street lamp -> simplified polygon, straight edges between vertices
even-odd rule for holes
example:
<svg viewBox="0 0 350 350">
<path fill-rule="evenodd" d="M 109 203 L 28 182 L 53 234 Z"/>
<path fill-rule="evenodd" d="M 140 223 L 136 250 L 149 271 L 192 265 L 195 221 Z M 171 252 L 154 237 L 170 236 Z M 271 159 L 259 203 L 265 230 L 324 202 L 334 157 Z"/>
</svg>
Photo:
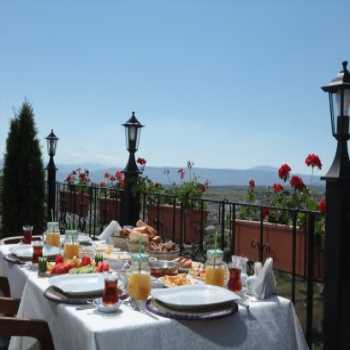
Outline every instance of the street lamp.
<svg viewBox="0 0 350 350">
<path fill-rule="evenodd" d="M 350 74 L 347 68 L 347 62 L 343 62 L 343 68 L 329 84 L 321 88 L 329 94 L 330 113 L 332 133 L 337 141 L 337 148 L 334 160 L 327 174 L 323 178 L 326 182 L 326 201 L 327 205 L 326 222 L 326 259 L 324 315 L 324 349 L 348 349 L 350 342 L 350 336 L 348 318 L 350 311 L 350 275 L 348 269 L 350 265 L 350 255 L 348 251 L 350 244 L 350 163 L 347 143 L 350 138 L 349 131 L 350 82 Z"/>
<path fill-rule="evenodd" d="M 58 138 L 54 133 L 52 129 L 50 133 L 46 138 L 47 144 L 47 152 L 49 156 L 49 162 L 47 166 L 47 182 L 48 198 L 47 213 L 48 221 L 52 221 L 52 215 L 55 211 L 56 187 L 56 173 L 57 169 L 54 162 L 54 157 L 56 153 Z"/>
<path fill-rule="evenodd" d="M 125 129 L 126 141 L 126 147 L 129 152 L 129 157 L 128 162 L 123 172 L 125 176 L 125 184 L 124 191 L 122 195 L 122 211 L 120 220 L 121 220 L 122 225 L 135 225 L 137 220 L 139 219 L 139 195 L 135 191 L 135 186 L 137 183 L 140 172 L 136 163 L 135 154 L 138 150 L 141 130 L 144 126 L 138 120 L 133 111 L 131 117 L 123 125 Z"/>
</svg>

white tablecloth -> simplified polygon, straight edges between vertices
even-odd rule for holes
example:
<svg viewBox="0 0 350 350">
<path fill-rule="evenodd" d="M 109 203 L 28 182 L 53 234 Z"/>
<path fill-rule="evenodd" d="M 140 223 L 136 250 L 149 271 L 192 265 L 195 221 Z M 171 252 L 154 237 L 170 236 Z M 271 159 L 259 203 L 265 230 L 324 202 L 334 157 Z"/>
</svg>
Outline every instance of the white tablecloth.
<svg viewBox="0 0 350 350">
<path fill-rule="evenodd" d="M 120 312 L 116 314 L 106 315 L 90 309 L 77 311 L 74 306 L 59 304 L 49 301 L 43 296 L 43 291 L 48 287 L 48 278 L 37 278 L 37 273 L 19 265 L 12 265 L 2 260 L 0 255 L 0 273 L 9 273 L 9 278 L 17 281 L 10 281 L 12 290 L 16 293 L 20 292 L 19 286 L 26 280 L 18 317 L 34 318 L 47 320 L 54 340 L 56 350 L 117 350 L 132 349 L 139 350 L 207 349 L 224 350 L 228 349 L 271 350 L 301 350 L 308 349 L 292 304 L 288 299 L 276 297 L 268 301 L 251 303 L 250 310 L 240 307 L 238 314 L 220 320 L 206 321 L 177 321 L 160 317 L 156 320 L 147 315 L 131 310 L 128 306 L 122 305 Z M 28 338 L 12 338 L 10 349 L 14 350 L 28 349 L 33 342 Z M 0 253 L 5 248 L 0 247 Z"/>
</svg>

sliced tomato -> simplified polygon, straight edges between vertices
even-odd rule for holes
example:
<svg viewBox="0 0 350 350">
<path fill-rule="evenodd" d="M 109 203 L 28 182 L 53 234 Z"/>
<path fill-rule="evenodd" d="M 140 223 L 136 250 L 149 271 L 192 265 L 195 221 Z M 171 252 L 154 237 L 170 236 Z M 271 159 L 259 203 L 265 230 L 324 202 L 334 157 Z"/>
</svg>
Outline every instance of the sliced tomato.
<svg viewBox="0 0 350 350">
<path fill-rule="evenodd" d="M 88 256 L 83 256 L 81 260 L 81 266 L 86 266 L 91 264 L 91 258 Z"/>
<path fill-rule="evenodd" d="M 62 255 L 57 255 L 55 258 L 55 262 L 56 264 L 61 263 L 63 263 L 64 260 Z"/>
</svg>

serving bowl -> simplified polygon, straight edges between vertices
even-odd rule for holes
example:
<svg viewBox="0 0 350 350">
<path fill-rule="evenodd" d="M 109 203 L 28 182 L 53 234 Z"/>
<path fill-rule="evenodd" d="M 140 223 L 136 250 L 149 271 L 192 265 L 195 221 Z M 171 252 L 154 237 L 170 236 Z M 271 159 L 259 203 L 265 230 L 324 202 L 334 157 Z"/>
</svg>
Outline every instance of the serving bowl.
<svg viewBox="0 0 350 350">
<path fill-rule="evenodd" d="M 150 261 L 150 265 L 151 275 L 155 277 L 159 277 L 167 275 L 176 275 L 178 272 L 178 268 L 177 263 L 173 261 L 163 260 L 156 260 L 154 261 Z"/>
</svg>

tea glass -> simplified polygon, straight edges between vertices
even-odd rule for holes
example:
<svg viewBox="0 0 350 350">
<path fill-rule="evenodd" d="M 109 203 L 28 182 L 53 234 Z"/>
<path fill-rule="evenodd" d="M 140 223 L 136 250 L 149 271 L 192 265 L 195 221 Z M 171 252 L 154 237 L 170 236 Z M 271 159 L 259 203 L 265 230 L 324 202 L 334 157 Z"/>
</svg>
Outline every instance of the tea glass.
<svg viewBox="0 0 350 350">
<path fill-rule="evenodd" d="M 118 292 L 118 274 L 114 273 L 106 273 L 104 276 L 104 289 L 102 297 L 102 303 L 106 306 L 112 306 L 117 303 L 119 299 Z"/>
<path fill-rule="evenodd" d="M 24 244 L 31 244 L 32 242 L 32 238 L 33 226 L 29 225 L 24 225 L 22 229 L 23 229 L 23 240 L 22 240 Z"/>
</svg>

